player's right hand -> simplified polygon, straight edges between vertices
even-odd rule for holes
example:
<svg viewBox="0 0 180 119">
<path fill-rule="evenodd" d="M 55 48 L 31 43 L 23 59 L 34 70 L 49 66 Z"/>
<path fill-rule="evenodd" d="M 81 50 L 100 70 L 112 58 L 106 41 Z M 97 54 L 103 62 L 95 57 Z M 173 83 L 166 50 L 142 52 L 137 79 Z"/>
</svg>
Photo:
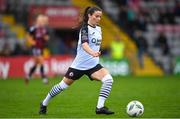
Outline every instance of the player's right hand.
<svg viewBox="0 0 180 119">
<path fill-rule="evenodd" d="M 37 44 L 36 43 L 33 39 L 33 41 L 30 42 L 32 43 L 29 43 L 33 46 Z"/>
<path fill-rule="evenodd" d="M 92 55 L 94 57 L 99 57 L 101 53 L 102 52 L 97 51 L 99 52 L 93 52 Z"/>
</svg>

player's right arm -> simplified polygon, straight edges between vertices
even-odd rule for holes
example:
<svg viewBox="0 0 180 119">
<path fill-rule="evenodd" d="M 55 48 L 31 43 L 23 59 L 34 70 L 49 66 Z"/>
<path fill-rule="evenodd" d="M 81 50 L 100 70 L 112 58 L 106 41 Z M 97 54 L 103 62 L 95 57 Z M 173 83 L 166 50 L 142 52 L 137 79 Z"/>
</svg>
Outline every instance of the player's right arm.
<svg viewBox="0 0 180 119">
<path fill-rule="evenodd" d="M 36 43 L 33 37 L 33 36 L 28 33 L 27 36 L 27 40 L 30 45 L 34 46 Z"/>
<path fill-rule="evenodd" d="M 99 51 L 97 52 L 98 51 L 93 51 L 89 46 L 87 42 L 84 42 L 82 45 L 83 48 L 86 52 L 94 57 L 98 57 L 101 53 Z"/>
<path fill-rule="evenodd" d="M 27 35 L 27 41 L 30 45 L 34 46 L 36 43 L 34 39 L 33 35 L 35 31 L 35 28 L 33 27 L 31 27 L 28 32 Z"/>
<path fill-rule="evenodd" d="M 81 39 L 82 47 L 86 52 L 94 57 L 98 57 L 101 53 L 99 51 L 95 51 L 91 49 L 88 43 L 89 42 L 88 39 L 88 28 L 86 25 L 82 27 L 81 32 Z"/>
</svg>

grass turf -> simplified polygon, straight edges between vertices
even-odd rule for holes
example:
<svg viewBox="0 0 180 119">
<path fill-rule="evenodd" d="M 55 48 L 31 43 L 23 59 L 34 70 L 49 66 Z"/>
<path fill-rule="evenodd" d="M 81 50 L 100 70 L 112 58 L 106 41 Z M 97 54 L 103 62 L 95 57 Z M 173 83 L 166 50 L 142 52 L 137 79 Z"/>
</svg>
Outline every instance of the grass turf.
<svg viewBox="0 0 180 119">
<path fill-rule="evenodd" d="M 57 96 L 49 103 L 47 115 L 38 115 L 39 105 L 42 100 L 46 95 L 53 85 L 59 82 L 61 78 L 56 78 L 50 79 L 49 85 L 42 84 L 41 80 L 31 80 L 29 85 L 25 85 L 22 79 L 18 79 L 14 80 L 12 79 L 4 80 L 0 80 L 0 117 L 26 117 L 33 118 L 31 117 L 42 118 L 54 117 L 63 118 L 100 118 L 127 118 L 128 116 L 125 110 L 126 106 L 130 101 L 134 100 L 138 100 L 144 104 L 145 111 L 142 117 L 147 118 L 153 117 L 156 118 L 164 118 L 162 117 L 171 118 L 180 118 L 180 81 L 179 77 L 168 76 L 170 77 L 114 77 L 114 82 L 112 91 L 106 103 L 107 106 L 114 111 L 116 111 L 114 115 L 95 115 L 95 109 L 101 83 L 96 81 L 89 81 L 86 77 L 82 77 L 81 79 L 77 81 L 69 88 L 62 93 Z"/>
</svg>

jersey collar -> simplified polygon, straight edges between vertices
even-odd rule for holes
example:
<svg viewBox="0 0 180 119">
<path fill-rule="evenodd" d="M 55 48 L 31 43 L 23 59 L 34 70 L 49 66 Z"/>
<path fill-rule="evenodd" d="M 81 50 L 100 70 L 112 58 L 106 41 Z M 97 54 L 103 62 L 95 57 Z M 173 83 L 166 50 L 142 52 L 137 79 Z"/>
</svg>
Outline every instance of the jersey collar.
<svg viewBox="0 0 180 119">
<path fill-rule="evenodd" d="M 95 26 L 91 26 L 93 25 L 88 24 L 90 27 L 95 28 L 97 27 Z"/>
</svg>

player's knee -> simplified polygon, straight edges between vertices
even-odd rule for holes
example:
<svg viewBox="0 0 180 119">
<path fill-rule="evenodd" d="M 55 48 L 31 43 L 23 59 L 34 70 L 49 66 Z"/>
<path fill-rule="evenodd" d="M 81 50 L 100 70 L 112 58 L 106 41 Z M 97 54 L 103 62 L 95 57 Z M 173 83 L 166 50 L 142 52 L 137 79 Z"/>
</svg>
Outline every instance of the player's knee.
<svg viewBox="0 0 180 119">
<path fill-rule="evenodd" d="M 103 82 L 101 83 L 109 82 L 113 83 L 113 79 L 111 75 L 110 74 L 106 74 L 108 75 L 105 75 L 101 81 Z"/>
</svg>

